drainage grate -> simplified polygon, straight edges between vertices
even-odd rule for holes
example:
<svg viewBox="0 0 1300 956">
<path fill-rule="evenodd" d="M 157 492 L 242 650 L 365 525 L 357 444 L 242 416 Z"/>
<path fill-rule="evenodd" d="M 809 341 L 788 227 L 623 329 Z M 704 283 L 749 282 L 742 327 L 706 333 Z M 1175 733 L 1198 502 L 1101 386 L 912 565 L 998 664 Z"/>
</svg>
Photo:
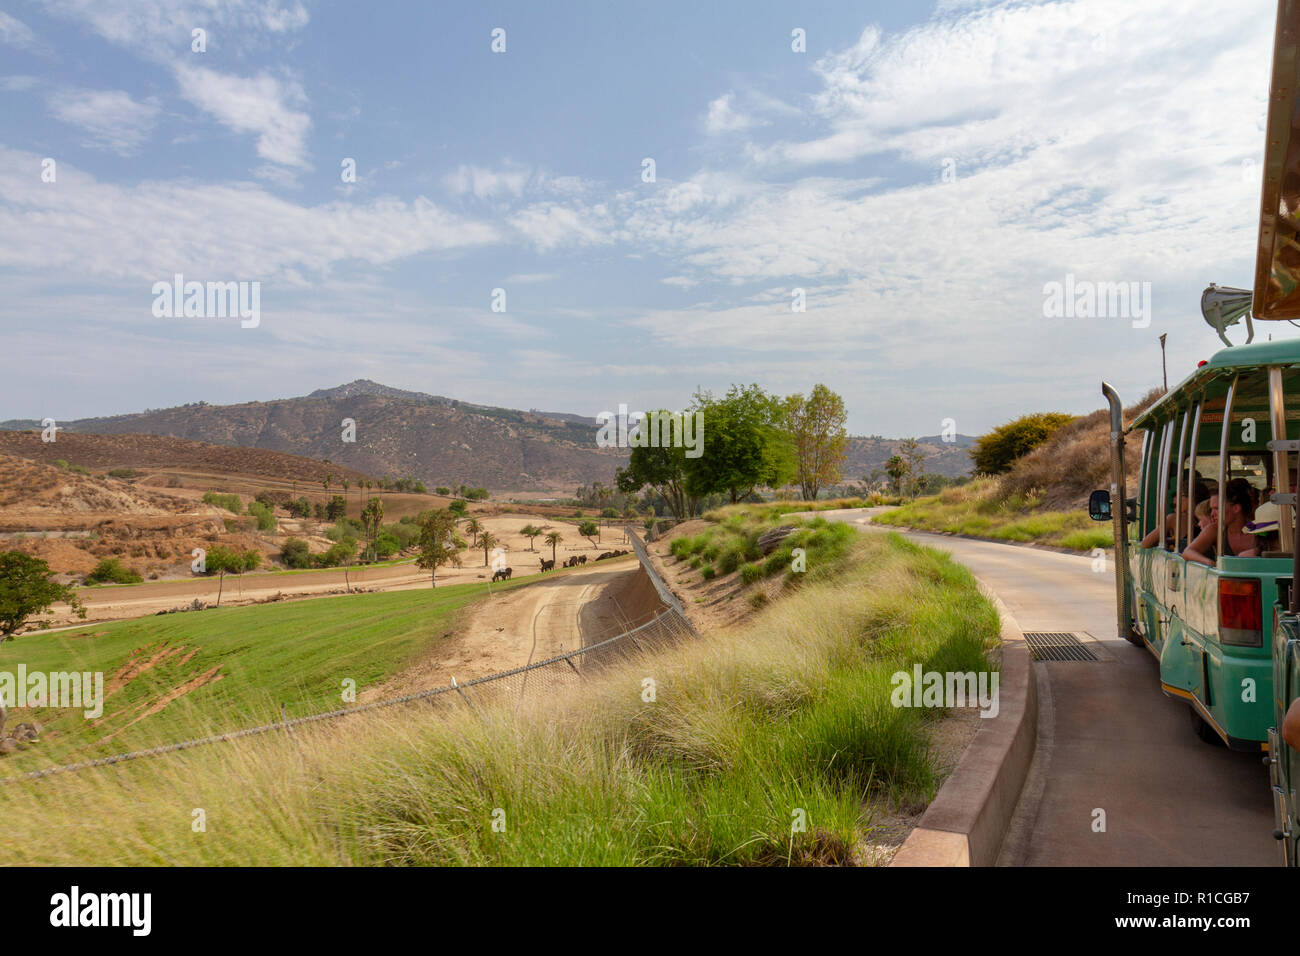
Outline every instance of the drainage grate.
<svg viewBox="0 0 1300 956">
<path fill-rule="evenodd" d="M 1097 661 L 1098 659 L 1074 634 L 1066 632 L 1024 632 L 1034 660 L 1063 661 Z"/>
</svg>

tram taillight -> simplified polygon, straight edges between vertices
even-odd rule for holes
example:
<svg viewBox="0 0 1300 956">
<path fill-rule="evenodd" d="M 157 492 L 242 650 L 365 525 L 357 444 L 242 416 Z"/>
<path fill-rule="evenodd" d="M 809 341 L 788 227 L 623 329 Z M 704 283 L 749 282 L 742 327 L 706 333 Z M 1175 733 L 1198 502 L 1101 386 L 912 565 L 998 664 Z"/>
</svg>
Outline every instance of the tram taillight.
<svg viewBox="0 0 1300 956">
<path fill-rule="evenodd" d="M 1259 579 L 1221 577 L 1219 581 L 1219 622 L 1220 642 L 1226 644 L 1260 646 L 1262 642 L 1262 618 L 1261 585 Z"/>
</svg>

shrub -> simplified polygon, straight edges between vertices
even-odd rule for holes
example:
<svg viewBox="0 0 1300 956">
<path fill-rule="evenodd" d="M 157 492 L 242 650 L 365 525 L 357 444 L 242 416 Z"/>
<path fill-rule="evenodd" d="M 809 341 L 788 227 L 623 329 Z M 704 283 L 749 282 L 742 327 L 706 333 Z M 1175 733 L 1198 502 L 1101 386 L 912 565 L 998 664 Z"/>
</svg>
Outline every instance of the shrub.
<svg viewBox="0 0 1300 956">
<path fill-rule="evenodd" d="M 744 547 L 733 542 L 722 549 L 718 559 L 718 571 L 723 575 L 733 573 L 740 566 Z"/>
<path fill-rule="evenodd" d="M 757 563 L 753 563 L 742 566 L 740 575 L 742 582 L 747 585 L 752 584 L 759 580 L 763 575 L 763 568 L 761 564 Z"/>
<path fill-rule="evenodd" d="M 140 473 L 133 469 L 128 467 L 110 469 L 107 473 L 108 476 L 121 479 L 132 479 L 138 477 Z"/>
<path fill-rule="evenodd" d="M 243 513 L 243 504 L 239 495 L 208 492 L 203 495 L 202 501 L 206 504 L 220 507 L 237 515 Z"/>
<path fill-rule="evenodd" d="M 248 506 L 248 513 L 256 518 L 258 531 L 273 532 L 278 526 L 271 507 L 259 501 L 253 501 Z"/>
<path fill-rule="evenodd" d="M 453 500 L 448 506 L 448 510 L 459 517 L 463 517 L 467 511 L 467 506 L 465 501 L 461 500 Z"/>
<path fill-rule="evenodd" d="M 1053 433 L 1073 420 L 1073 416 L 1060 413 L 1037 413 L 1022 417 L 999 427 L 978 439 L 971 450 L 971 456 L 977 471 L 992 475 L 1003 473 L 1011 469 L 1012 463 L 1045 442 Z"/>
<path fill-rule="evenodd" d="M 601 518 L 618 518 L 619 513 L 615 508 L 607 507 L 601 511 Z"/>
<path fill-rule="evenodd" d="M 281 547 L 280 560 L 289 568 L 300 569 L 310 567 L 311 562 L 308 544 L 305 540 L 298 538 L 288 538 Z"/>
<path fill-rule="evenodd" d="M 714 578 L 717 572 L 713 566 L 709 565 L 704 567 L 701 574 L 704 580 L 710 580 Z"/>
<path fill-rule="evenodd" d="M 445 486 L 437 486 L 435 489 L 435 493 L 440 496 L 449 496 L 451 493 L 451 489 Z"/>
<path fill-rule="evenodd" d="M 691 539 L 688 537 L 681 537 L 673 540 L 670 545 L 670 553 L 675 557 L 679 559 L 683 559 L 691 553 Z"/>
<path fill-rule="evenodd" d="M 766 592 L 761 589 L 752 593 L 748 596 L 747 600 L 751 608 L 757 609 L 765 604 L 768 599 Z"/>
<path fill-rule="evenodd" d="M 103 583 L 108 582 L 120 584 L 134 584 L 141 583 L 143 579 L 140 574 L 124 566 L 118 558 L 104 558 L 85 578 L 85 583 Z"/>
</svg>

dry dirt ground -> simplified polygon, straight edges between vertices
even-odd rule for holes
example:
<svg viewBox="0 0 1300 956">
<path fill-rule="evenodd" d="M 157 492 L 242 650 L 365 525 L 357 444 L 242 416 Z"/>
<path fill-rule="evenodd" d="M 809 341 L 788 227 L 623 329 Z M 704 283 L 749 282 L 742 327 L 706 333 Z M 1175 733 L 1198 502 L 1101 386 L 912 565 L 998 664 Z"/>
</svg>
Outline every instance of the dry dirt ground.
<svg viewBox="0 0 1300 956">
<path fill-rule="evenodd" d="M 362 692 L 361 702 L 399 695 L 448 684 L 453 675 L 459 683 L 542 661 L 610 637 L 651 617 L 660 608 L 653 587 L 631 555 L 563 574 L 549 575 L 525 588 L 499 592 L 475 606 L 473 615 L 466 615 L 447 639 L 433 644 L 417 662 L 395 678 Z"/>
</svg>

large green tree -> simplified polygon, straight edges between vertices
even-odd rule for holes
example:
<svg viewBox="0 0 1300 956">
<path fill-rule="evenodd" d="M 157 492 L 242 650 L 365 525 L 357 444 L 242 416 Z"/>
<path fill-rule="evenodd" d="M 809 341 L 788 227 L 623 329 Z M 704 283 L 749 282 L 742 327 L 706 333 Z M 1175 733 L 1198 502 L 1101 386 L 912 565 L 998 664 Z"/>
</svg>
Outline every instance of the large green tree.
<svg viewBox="0 0 1300 956">
<path fill-rule="evenodd" d="M 434 509 L 425 514 L 421 523 L 419 541 L 420 552 L 416 559 L 417 566 L 431 572 L 431 587 L 436 587 L 436 569 L 448 563 L 460 566 L 459 549 L 456 536 L 457 517 L 450 509 Z"/>
<path fill-rule="evenodd" d="M 804 500 L 816 500 L 822 488 L 833 485 L 841 479 L 848 441 L 846 426 L 847 417 L 844 402 L 841 396 L 819 382 L 806 399 L 801 393 L 786 398 L 785 418 L 794 447 L 798 480 Z"/>
<path fill-rule="evenodd" d="M 694 516 L 699 497 L 688 477 L 686 451 L 685 447 L 632 447 L 628 466 L 616 472 L 616 484 L 620 492 L 630 495 L 640 492 L 642 488 L 649 486 L 662 496 L 679 520 Z M 653 414 L 664 416 L 673 414 L 662 410 Z"/>
<path fill-rule="evenodd" d="M 66 602 L 82 620 L 87 613 L 72 587 L 56 583 L 47 562 L 17 551 L 2 551 L 0 555 L 0 639 L 7 641 L 33 616 L 47 611 L 54 603 Z M 38 626 L 47 627 L 49 622 L 43 622 Z"/>
<path fill-rule="evenodd" d="M 978 438 L 970 452 L 977 473 L 993 475 L 1008 471 L 1014 462 L 1050 438 L 1054 432 L 1073 420 L 1073 416 L 1061 413 L 1037 413 L 1024 416 L 1001 426 Z"/>
<path fill-rule="evenodd" d="M 684 460 L 688 489 L 699 495 L 719 493 L 728 495 L 732 503 L 743 500 L 760 487 L 779 487 L 793 479 L 797 470 L 794 445 L 785 424 L 785 403 L 781 399 L 766 393 L 756 383 L 748 386 L 733 385 L 721 400 L 704 391 L 697 393 L 691 411 L 703 414 L 702 455 Z"/>
</svg>

